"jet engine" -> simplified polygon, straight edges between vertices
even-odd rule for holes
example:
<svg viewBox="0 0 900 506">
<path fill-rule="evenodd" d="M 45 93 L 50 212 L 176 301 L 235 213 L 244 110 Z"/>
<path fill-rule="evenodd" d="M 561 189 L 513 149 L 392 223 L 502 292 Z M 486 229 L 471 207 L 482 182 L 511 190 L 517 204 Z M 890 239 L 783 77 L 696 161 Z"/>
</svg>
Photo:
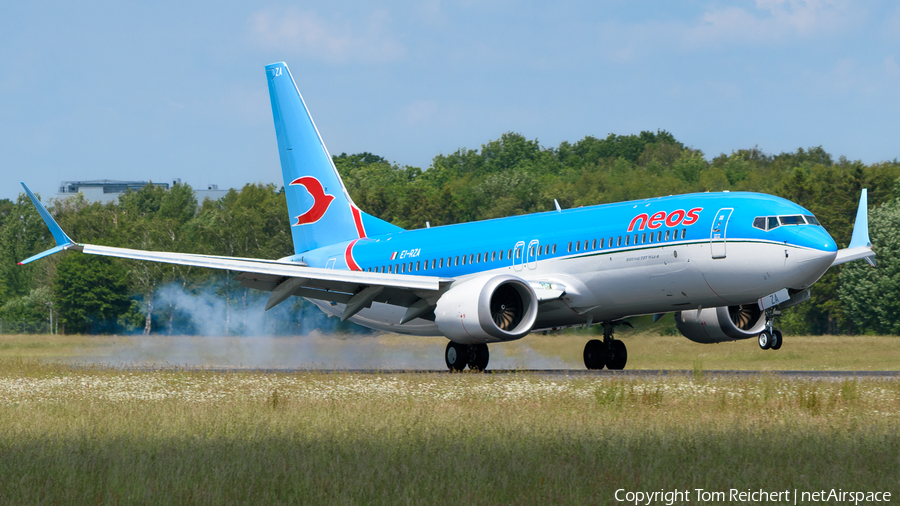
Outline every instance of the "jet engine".
<svg viewBox="0 0 900 506">
<path fill-rule="evenodd" d="M 676 328 L 687 338 L 697 343 L 716 343 L 757 337 L 765 327 L 765 315 L 756 303 L 683 311 L 675 313 Z"/>
<path fill-rule="evenodd" d="M 536 320 L 538 303 L 534 290 L 523 279 L 510 275 L 488 275 L 474 278 L 453 286 L 438 299 L 435 309 L 435 321 L 442 334 L 457 343 L 469 344 L 508 341 L 522 338 L 530 332 Z"/>
</svg>

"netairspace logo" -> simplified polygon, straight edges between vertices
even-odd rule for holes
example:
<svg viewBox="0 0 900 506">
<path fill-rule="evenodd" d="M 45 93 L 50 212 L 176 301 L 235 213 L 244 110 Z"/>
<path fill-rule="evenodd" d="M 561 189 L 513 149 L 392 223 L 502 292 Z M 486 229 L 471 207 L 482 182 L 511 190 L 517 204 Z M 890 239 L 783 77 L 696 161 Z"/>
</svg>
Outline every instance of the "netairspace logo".
<svg viewBox="0 0 900 506">
<path fill-rule="evenodd" d="M 648 506 L 658 504 L 671 505 L 685 503 L 721 503 L 725 502 L 744 503 L 748 502 L 761 503 L 791 504 L 844 503 L 857 505 L 884 502 L 891 502 L 891 492 L 881 492 L 845 491 L 841 489 L 836 489 L 813 491 L 783 490 L 779 491 L 753 490 L 741 490 L 732 488 L 727 491 L 711 491 L 703 489 L 697 489 L 646 491 L 627 491 L 623 488 L 615 491 L 615 501 L 631 504 Z"/>
</svg>

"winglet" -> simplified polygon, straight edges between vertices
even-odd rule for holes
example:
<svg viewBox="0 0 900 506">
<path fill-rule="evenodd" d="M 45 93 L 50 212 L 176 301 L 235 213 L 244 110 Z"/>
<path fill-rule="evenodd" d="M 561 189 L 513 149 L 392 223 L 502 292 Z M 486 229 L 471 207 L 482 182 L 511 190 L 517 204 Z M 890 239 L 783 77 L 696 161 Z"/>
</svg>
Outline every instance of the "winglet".
<svg viewBox="0 0 900 506">
<path fill-rule="evenodd" d="M 861 259 L 865 260 L 868 264 L 874 267 L 876 264 L 874 259 L 875 253 L 872 249 L 872 245 L 869 237 L 868 224 L 867 189 L 862 189 L 861 195 L 850 243 L 847 249 L 839 249 L 836 256 L 833 261 L 832 266 L 838 265 L 855 260 Z"/>
<path fill-rule="evenodd" d="M 26 184 L 22 181 L 21 183 L 26 193 L 34 205 L 53 236 L 57 246 L 33 256 L 18 263 L 19 265 L 23 265 L 65 249 L 76 245 L 70 238 L 69 238 Z"/>
<path fill-rule="evenodd" d="M 867 189 L 862 189 L 858 208 L 850 243 L 848 248 L 861 247 L 871 247 L 871 243 L 869 238 L 867 210 Z"/>
</svg>

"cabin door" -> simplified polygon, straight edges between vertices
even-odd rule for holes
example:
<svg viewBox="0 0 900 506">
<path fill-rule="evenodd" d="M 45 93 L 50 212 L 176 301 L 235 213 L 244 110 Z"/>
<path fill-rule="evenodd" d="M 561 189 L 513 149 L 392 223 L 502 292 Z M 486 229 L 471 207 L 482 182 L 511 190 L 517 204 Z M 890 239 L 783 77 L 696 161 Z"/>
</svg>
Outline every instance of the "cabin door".
<svg viewBox="0 0 900 506">
<path fill-rule="evenodd" d="M 522 271 L 524 267 L 525 261 L 525 245 L 524 241 L 518 241 L 513 250 L 513 256 L 512 260 L 514 271 Z"/>
<path fill-rule="evenodd" d="M 710 248 L 712 259 L 726 258 L 726 233 L 728 222 L 733 212 L 733 208 L 723 208 L 718 211 L 716 215 L 711 229 L 710 242 Z"/>
<path fill-rule="evenodd" d="M 538 250 L 539 246 L 539 241 L 535 239 L 530 241 L 527 250 L 527 255 L 526 262 L 527 268 L 532 270 L 536 269 L 537 265 Z"/>
</svg>

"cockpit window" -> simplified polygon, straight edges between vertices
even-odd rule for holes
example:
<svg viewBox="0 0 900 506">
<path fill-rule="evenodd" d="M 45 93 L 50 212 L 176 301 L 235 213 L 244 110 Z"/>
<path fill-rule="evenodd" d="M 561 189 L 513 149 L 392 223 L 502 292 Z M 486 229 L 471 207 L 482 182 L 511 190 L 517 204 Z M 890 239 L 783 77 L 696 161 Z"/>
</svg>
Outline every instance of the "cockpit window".
<svg viewBox="0 0 900 506">
<path fill-rule="evenodd" d="M 792 215 L 788 216 L 780 216 L 779 219 L 782 225 L 800 225 L 805 224 L 805 220 L 804 220 L 803 216 L 797 215 Z"/>
<path fill-rule="evenodd" d="M 756 217 L 753 222 L 753 227 L 763 230 L 770 231 L 780 226 L 795 225 L 803 225 L 807 224 L 819 226 L 820 224 L 814 216 L 810 215 L 787 215 L 781 216 Z"/>
</svg>

